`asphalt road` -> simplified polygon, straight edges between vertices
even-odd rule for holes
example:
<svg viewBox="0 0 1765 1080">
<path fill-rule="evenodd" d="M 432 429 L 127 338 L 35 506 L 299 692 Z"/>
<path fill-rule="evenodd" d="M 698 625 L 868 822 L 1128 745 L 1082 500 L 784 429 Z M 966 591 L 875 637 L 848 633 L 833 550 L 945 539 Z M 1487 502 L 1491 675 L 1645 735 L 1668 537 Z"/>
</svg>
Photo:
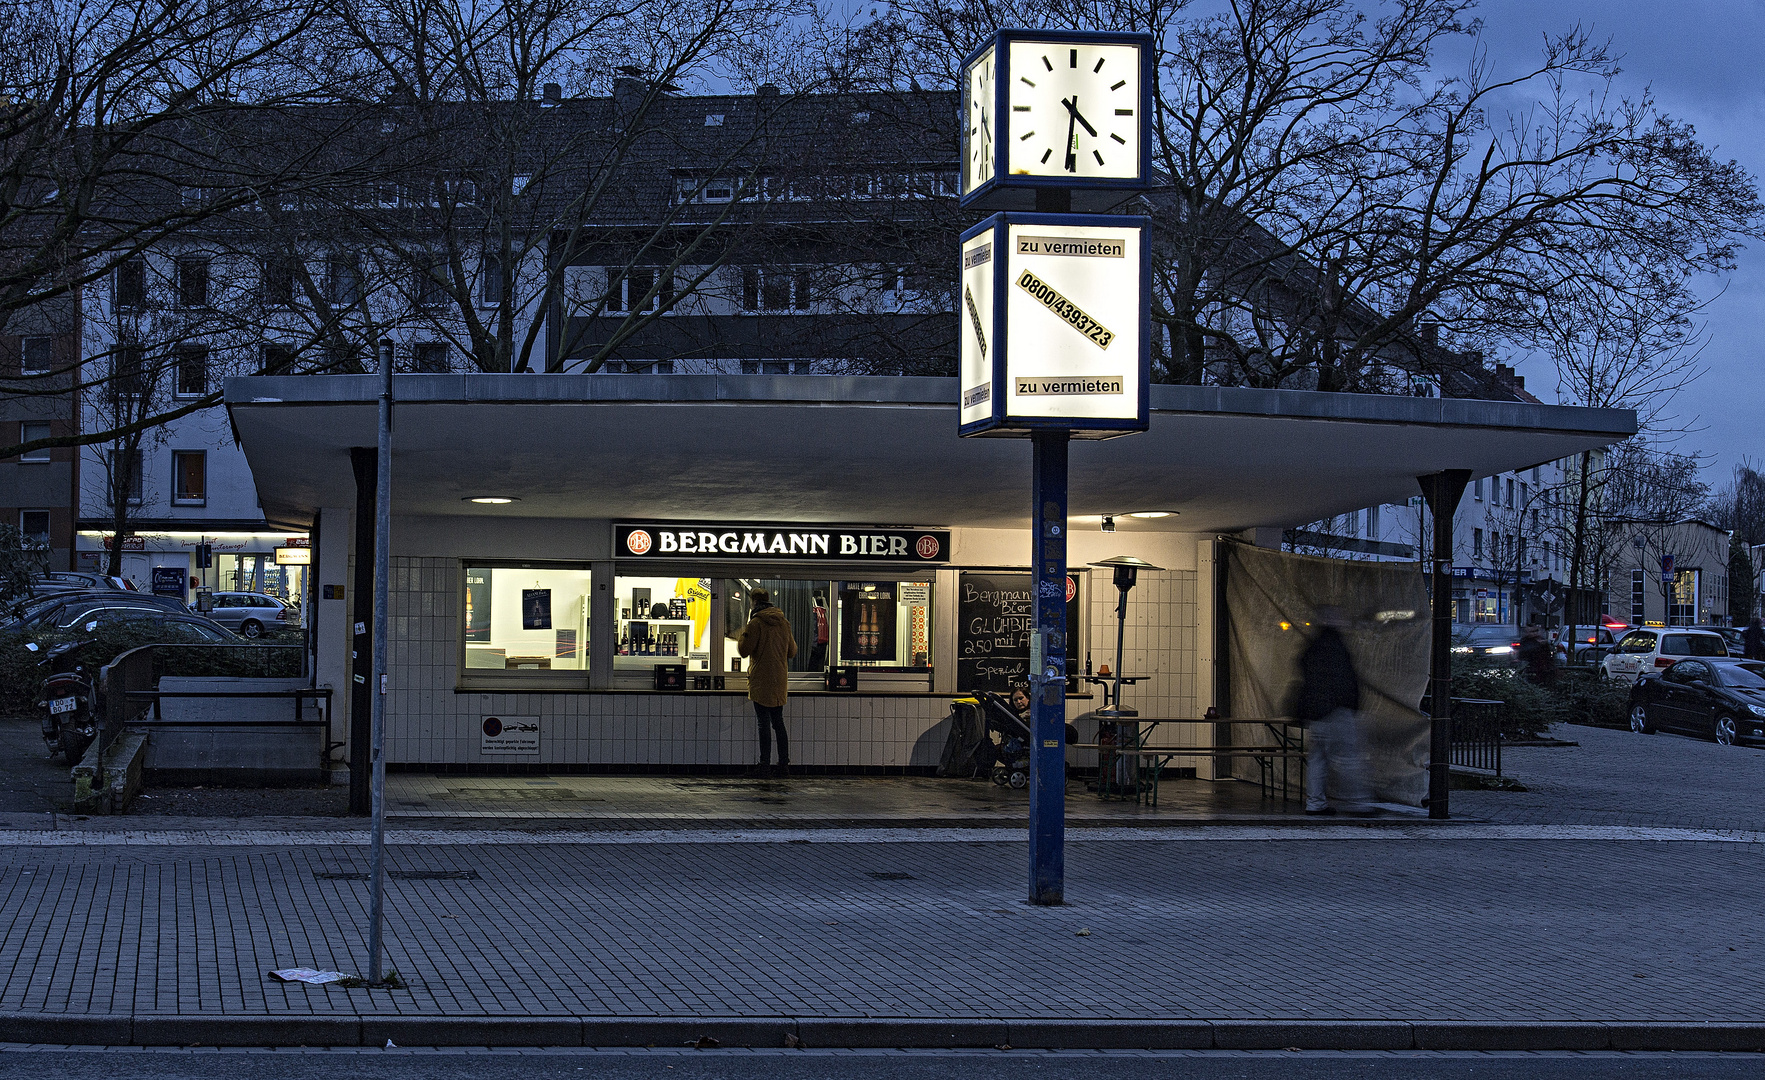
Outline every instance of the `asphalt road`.
<svg viewBox="0 0 1765 1080">
<path fill-rule="evenodd" d="M 455 1051 L 121 1051 L 16 1051 L 0 1053 L 0 1077 L 28 1077 L 32 1080 L 85 1080 L 94 1074 L 124 1071 L 134 1080 L 211 1080 L 219 1072 L 248 1071 L 261 1080 L 330 1080 L 341 1073 L 362 1080 L 569 1080 L 643 1078 L 694 1080 L 903 1080 L 1079 1077 L 1102 1080 L 1181 1077 L 1199 1080 L 1335 1080 L 1339 1078 L 1402 1078 L 1406 1080 L 1528 1080 L 1535 1078 L 1666 1078 L 1696 1080 L 1760 1075 L 1762 1055 L 1654 1054 L 1437 1054 L 1187 1053 L 1183 1054 L 939 1052 L 633 1052 L 470 1053 Z"/>
</svg>

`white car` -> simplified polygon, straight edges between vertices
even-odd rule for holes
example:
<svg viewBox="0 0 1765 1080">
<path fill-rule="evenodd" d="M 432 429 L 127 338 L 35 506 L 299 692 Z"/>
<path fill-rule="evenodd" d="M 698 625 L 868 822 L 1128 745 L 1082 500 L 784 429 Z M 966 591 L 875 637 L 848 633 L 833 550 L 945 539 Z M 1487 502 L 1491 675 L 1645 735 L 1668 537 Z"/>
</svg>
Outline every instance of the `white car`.
<svg viewBox="0 0 1765 1080">
<path fill-rule="evenodd" d="M 1637 628 L 1626 633 L 1604 660 L 1604 671 L 1608 677 L 1633 681 L 1639 674 L 1669 668 L 1680 659 L 1687 657 L 1720 658 L 1730 656 L 1723 636 L 1714 632 L 1674 628 Z"/>
</svg>

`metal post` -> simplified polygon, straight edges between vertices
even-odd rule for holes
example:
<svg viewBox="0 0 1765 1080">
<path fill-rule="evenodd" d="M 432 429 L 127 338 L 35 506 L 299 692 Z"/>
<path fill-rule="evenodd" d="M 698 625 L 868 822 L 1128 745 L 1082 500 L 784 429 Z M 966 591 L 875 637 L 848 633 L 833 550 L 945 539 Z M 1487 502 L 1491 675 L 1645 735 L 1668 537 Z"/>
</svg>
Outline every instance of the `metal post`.
<svg viewBox="0 0 1765 1080">
<path fill-rule="evenodd" d="M 377 451 L 366 446 L 350 449 L 356 485 L 352 575 L 346 594 L 350 599 L 350 677 L 348 713 L 349 810 L 352 815 L 366 816 L 372 814 L 372 746 L 370 717 L 373 709 L 372 670 L 373 638 L 369 631 L 374 622 L 372 609 L 374 524 L 377 519 L 376 499 Z"/>
<path fill-rule="evenodd" d="M 1030 681 L 1032 756 L 1029 835 L 1029 901 L 1039 905 L 1061 905 L 1064 897 L 1064 853 L 1066 626 L 1068 432 L 1062 430 L 1033 433 L 1032 574 L 1036 619 L 1032 637 Z"/>
<path fill-rule="evenodd" d="M 391 434 L 393 371 L 393 346 L 391 340 L 381 340 L 379 360 L 380 381 L 374 555 L 374 593 L 372 642 L 374 679 L 371 716 L 372 768 L 371 910 L 369 982 L 379 983 L 383 980 L 382 929 L 384 890 L 384 790 L 385 780 L 384 737 L 388 682 L 387 647 L 391 485 Z"/>
<path fill-rule="evenodd" d="M 1451 734 L 1451 625 L 1452 621 L 1451 570 L 1455 511 L 1470 475 L 1468 470 L 1448 470 L 1417 477 L 1431 514 L 1433 526 L 1432 586 L 1433 628 L 1430 670 L 1432 692 L 1431 703 L 1430 777 L 1428 803 L 1430 819 L 1449 818 Z"/>
</svg>

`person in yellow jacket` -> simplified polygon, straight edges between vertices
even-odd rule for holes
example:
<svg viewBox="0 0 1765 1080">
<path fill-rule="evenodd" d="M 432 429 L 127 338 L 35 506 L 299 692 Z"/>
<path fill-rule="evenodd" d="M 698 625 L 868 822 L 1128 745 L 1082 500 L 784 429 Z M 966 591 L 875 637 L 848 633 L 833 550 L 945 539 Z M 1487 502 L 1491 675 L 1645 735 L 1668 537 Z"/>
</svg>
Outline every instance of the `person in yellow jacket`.
<svg viewBox="0 0 1765 1080">
<path fill-rule="evenodd" d="M 778 746 L 777 766 L 772 775 L 789 776 L 788 738 L 782 712 L 788 693 L 788 661 L 798 653 L 789 619 L 771 603 L 768 591 L 760 587 L 749 590 L 754 612 L 738 639 L 738 653 L 749 661 L 748 696 L 755 709 L 759 731 L 760 759 L 752 774 L 767 775 L 773 735 L 776 731 Z"/>
</svg>

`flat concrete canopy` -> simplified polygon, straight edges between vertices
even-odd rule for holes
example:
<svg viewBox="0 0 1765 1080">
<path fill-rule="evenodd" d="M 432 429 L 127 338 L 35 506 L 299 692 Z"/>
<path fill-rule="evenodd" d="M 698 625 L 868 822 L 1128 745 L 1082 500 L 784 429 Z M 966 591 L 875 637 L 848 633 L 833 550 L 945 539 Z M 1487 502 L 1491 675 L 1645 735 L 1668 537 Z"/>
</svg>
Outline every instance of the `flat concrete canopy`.
<svg viewBox="0 0 1765 1080">
<path fill-rule="evenodd" d="M 1030 448 L 1026 440 L 957 438 L 956 379 L 882 377 L 468 374 L 395 377 L 394 512 L 403 515 L 826 522 L 1019 528 L 1028 524 Z M 1070 513 L 1077 517 L 1164 509 L 1179 516 L 1133 523 L 1136 528 L 1198 533 L 1298 525 L 1364 506 L 1404 501 L 1419 493 L 1415 476 L 1459 467 L 1479 476 L 1538 464 L 1624 439 L 1637 430 L 1633 412 L 1493 401 L 1161 385 L 1152 387 L 1150 432 L 1073 446 L 1070 469 Z M 270 521 L 308 525 L 319 507 L 352 507 L 355 493 L 349 449 L 375 446 L 377 377 L 373 376 L 239 377 L 226 381 L 225 399 Z M 463 500 L 476 496 L 510 496 L 514 504 L 484 507 Z"/>
</svg>

